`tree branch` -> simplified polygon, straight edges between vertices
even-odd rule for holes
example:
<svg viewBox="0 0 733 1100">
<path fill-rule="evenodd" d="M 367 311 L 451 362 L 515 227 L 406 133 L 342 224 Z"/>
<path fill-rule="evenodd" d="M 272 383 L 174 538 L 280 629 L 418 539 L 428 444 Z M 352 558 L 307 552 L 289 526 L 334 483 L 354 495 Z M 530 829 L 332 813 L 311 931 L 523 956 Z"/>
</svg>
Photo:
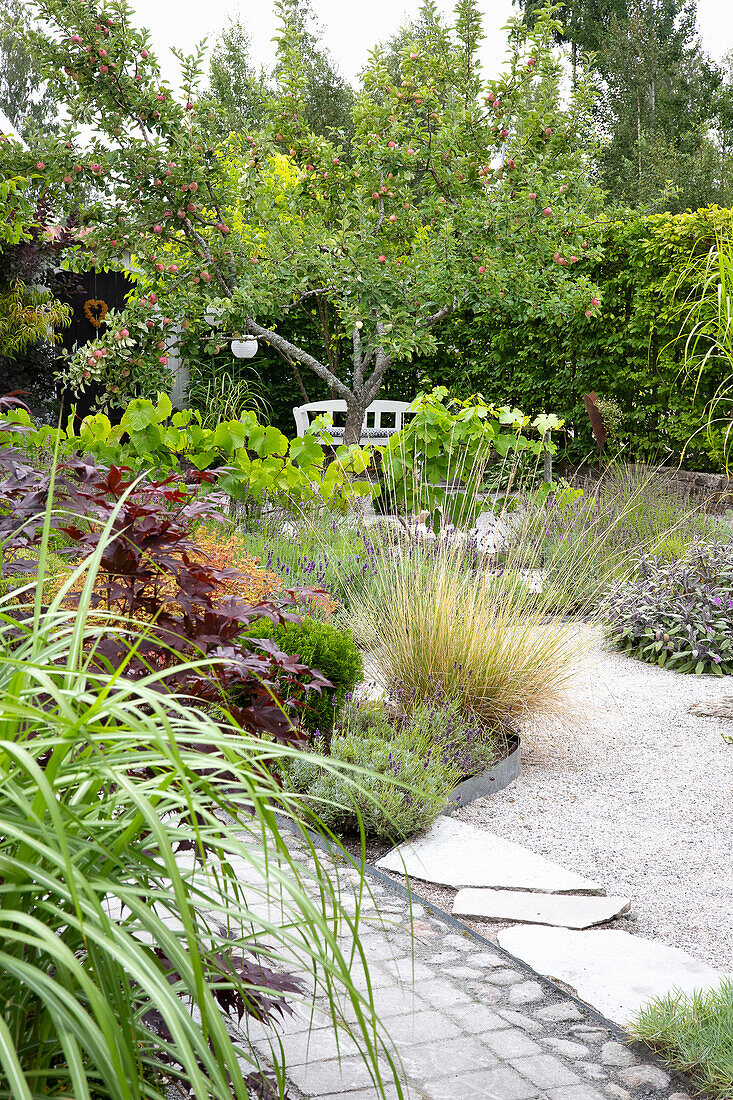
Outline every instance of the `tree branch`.
<svg viewBox="0 0 733 1100">
<path fill-rule="evenodd" d="M 295 301 L 288 305 L 283 307 L 283 311 L 289 311 L 299 306 L 310 297 L 329 293 L 335 289 L 334 287 L 325 286 L 306 291 Z"/>
<path fill-rule="evenodd" d="M 361 338 L 359 330 L 355 325 L 353 331 L 354 390 L 357 391 L 362 387 L 363 381 L 364 360 L 361 350 Z"/>
<path fill-rule="evenodd" d="M 440 322 L 449 316 L 457 308 L 457 301 L 454 299 L 452 303 L 442 308 L 433 314 L 423 319 L 418 323 L 419 327 L 429 327 Z"/>
<path fill-rule="evenodd" d="M 365 397 L 367 405 L 372 403 L 375 399 L 380 390 L 385 373 L 391 361 L 389 356 L 385 352 L 380 346 L 377 350 L 374 369 L 366 383 L 365 388 Z"/>
<path fill-rule="evenodd" d="M 299 348 L 277 332 L 270 330 L 259 324 L 248 316 L 244 322 L 249 333 L 267 341 L 279 352 L 287 354 L 294 362 L 300 362 L 335 390 L 345 401 L 353 396 L 351 390 L 339 379 L 333 374 L 331 370 L 308 353 Z"/>
<path fill-rule="evenodd" d="M 364 387 L 366 403 L 370 404 L 376 397 L 381 387 L 385 372 L 391 361 L 381 345 L 376 347 L 374 368 Z M 385 330 L 385 326 L 382 322 L 378 322 L 376 328 L 377 339 L 381 338 L 384 334 Z"/>
</svg>

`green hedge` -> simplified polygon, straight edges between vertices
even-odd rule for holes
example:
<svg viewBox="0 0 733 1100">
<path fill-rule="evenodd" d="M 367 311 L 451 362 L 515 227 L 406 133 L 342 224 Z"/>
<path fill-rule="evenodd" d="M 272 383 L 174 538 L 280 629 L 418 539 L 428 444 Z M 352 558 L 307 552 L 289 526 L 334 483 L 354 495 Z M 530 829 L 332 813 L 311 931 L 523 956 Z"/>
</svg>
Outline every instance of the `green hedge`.
<svg viewBox="0 0 733 1100">
<path fill-rule="evenodd" d="M 410 397 L 427 381 L 448 386 L 462 396 L 477 391 L 498 404 L 512 403 L 529 412 L 550 411 L 565 419 L 573 434 L 566 439 L 567 457 L 578 462 L 594 448 L 582 395 L 592 390 L 617 402 L 624 415 L 619 439 L 633 455 L 676 460 L 689 439 L 706 419 L 706 406 L 725 376 L 724 366 L 711 362 L 696 393 L 694 379 L 686 378 L 682 366 L 684 343 L 677 339 L 683 316 L 680 307 L 695 282 L 689 271 L 690 259 L 706 255 L 715 240 L 715 229 L 731 229 L 733 211 L 713 207 L 677 215 L 631 216 L 624 221 L 603 222 L 588 231 L 589 252 L 597 248 L 600 258 L 586 261 L 589 276 L 603 288 L 601 317 L 551 325 L 532 317 L 496 313 L 481 317 L 457 316 L 441 330 L 441 347 L 435 355 L 391 368 L 384 390 Z M 708 441 L 704 432 L 696 436 L 685 458 L 685 466 L 700 469 L 722 469 L 721 441 Z"/>
</svg>

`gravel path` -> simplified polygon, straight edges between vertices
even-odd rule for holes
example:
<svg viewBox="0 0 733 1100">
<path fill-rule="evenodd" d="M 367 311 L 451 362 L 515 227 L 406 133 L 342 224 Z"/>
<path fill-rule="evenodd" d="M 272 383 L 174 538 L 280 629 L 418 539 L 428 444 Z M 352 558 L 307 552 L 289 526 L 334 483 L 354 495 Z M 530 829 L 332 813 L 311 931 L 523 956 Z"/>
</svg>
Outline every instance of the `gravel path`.
<svg viewBox="0 0 733 1100">
<path fill-rule="evenodd" d="M 522 844 L 606 885 L 607 893 L 630 895 L 637 919 L 623 923 L 628 930 L 678 946 L 724 971 L 733 970 L 733 747 L 721 735 L 733 736 L 733 720 L 689 715 L 689 705 L 733 694 L 733 677 L 693 676 L 665 671 L 606 649 L 597 641 L 592 666 L 579 677 L 576 692 L 586 706 L 581 729 L 569 732 L 570 753 L 530 752 L 516 785 L 458 811 L 459 818 Z"/>
</svg>

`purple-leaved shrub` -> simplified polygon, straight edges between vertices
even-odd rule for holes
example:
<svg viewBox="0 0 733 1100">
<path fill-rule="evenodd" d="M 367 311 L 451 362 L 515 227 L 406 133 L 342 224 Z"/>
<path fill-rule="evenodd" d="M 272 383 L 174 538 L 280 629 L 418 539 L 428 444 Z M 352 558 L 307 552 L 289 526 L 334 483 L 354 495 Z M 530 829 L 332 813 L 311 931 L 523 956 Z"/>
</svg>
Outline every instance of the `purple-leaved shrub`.
<svg viewBox="0 0 733 1100">
<path fill-rule="evenodd" d="M 695 547 L 681 560 L 669 564 L 651 558 L 641 562 L 637 579 L 620 583 L 613 587 L 604 601 L 602 612 L 610 638 L 618 648 L 641 659 L 676 671 L 722 675 L 733 675 L 733 545 L 711 541 Z"/>
</svg>

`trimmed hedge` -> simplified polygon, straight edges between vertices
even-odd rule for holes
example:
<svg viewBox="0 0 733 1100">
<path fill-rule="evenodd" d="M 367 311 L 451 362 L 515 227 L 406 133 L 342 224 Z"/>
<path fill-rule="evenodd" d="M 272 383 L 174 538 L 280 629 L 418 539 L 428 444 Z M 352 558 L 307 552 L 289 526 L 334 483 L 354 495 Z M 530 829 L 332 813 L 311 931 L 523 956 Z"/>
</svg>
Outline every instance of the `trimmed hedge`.
<svg viewBox="0 0 733 1100">
<path fill-rule="evenodd" d="M 677 339 L 684 316 L 682 304 L 696 281 L 689 269 L 690 260 L 705 256 L 715 241 L 715 231 L 733 229 L 733 211 L 713 207 L 677 215 L 631 216 L 624 221 L 600 222 L 587 232 L 590 253 L 597 248 L 600 259 L 580 261 L 603 289 L 601 317 L 549 325 L 533 317 L 530 312 L 454 317 L 440 332 L 440 350 L 432 356 L 392 367 L 385 382 L 385 393 L 411 396 L 426 382 L 446 385 L 462 397 L 474 391 L 499 404 L 510 403 L 533 413 L 548 410 L 565 419 L 568 429 L 566 458 L 575 463 L 596 452 L 582 396 L 590 391 L 616 401 L 624 415 L 617 444 L 626 444 L 629 455 L 676 462 L 687 442 L 706 420 L 706 406 L 726 374 L 724 365 L 711 361 L 695 394 L 695 378 L 685 377 L 683 366 L 684 341 Z M 711 441 L 699 432 L 685 454 L 685 466 L 700 469 L 723 469 L 720 437 Z"/>
<path fill-rule="evenodd" d="M 283 623 L 275 627 L 269 619 L 260 619 L 253 623 L 243 636 L 250 638 L 272 638 L 284 653 L 298 656 L 301 662 L 322 672 L 333 686 L 319 693 L 311 691 L 303 713 L 303 725 L 311 732 L 329 733 L 339 712 L 344 705 L 346 694 L 352 691 L 363 675 L 363 662 L 361 653 L 348 629 L 342 629 L 328 622 L 304 616 L 299 622 Z"/>
</svg>

